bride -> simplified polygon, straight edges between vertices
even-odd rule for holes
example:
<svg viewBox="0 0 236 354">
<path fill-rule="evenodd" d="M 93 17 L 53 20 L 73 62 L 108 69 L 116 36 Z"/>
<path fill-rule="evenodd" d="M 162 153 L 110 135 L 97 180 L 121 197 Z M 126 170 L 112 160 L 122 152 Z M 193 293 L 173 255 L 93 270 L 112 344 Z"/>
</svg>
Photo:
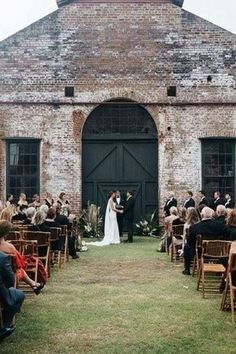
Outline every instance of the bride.
<svg viewBox="0 0 236 354">
<path fill-rule="evenodd" d="M 104 233 L 104 237 L 102 241 L 92 242 L 88 244 L 90 245 L 99 246 L 103 246 L 113 244 L 119 244 L 120 242 L 119 232 L 116 213 L 123 213 L 123 210 L 117 210 L 115 206 L 114 199 L 116 195 L 116 191 L 110 191 L 108 195 L 108 200 L 105 217 Z"/>
</svg>

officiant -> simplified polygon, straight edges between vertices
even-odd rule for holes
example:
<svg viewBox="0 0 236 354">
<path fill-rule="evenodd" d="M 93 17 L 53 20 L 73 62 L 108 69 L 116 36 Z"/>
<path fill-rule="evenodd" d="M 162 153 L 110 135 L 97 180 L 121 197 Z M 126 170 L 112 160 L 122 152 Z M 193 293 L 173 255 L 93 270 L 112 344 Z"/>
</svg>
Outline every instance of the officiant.
<svg viewBox="0 0 236 354">
<path fill-rule="evenodd" d="M 124 208 L 125 201 L 121 196 L 121 194 L 119 190 L 117 190 L 116 193 L 115 201 L 115 205 L 116 209 L 121 210 L 125 209 Z M 123 213 L 117 213 L 117 220 L 119 231 L 119 235 L 121 238 L 123 231 Z"/>
</svg>

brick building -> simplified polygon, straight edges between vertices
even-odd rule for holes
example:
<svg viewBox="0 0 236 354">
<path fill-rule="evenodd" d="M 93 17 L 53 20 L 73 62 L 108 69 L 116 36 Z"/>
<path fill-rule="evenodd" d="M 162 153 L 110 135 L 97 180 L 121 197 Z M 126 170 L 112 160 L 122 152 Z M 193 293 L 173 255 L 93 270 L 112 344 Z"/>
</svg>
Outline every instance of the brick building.
<svg viewBox="0 0 236 354">
<path fill-rule="evenodd" d="M 16 196 L 23 190 L 29 196 L 36 192 L 51 191 L 55 196 L 61 191 L 68 193 L 75 211 L 90 201 L 104 205 L 107 191 L 113 188 L 134 189 L 136 196 L 136 217 L 150 213 L 156 208 L 162 210 L 167 190 L 174 190 L 180 203 L 183 198 L 183 192 L 189 189 L 195 193 L 203 187 L 209 196 L 215 190 L 235 193 L 236 105 L 235 87 L 236 69 L 236 36 L 182 9 L 182 0 L 129 1 L 103 0 L 60 0 L 58 10 L 0 43 L 0 195 L 4 197 L 10 191 Z"/>
</svg>

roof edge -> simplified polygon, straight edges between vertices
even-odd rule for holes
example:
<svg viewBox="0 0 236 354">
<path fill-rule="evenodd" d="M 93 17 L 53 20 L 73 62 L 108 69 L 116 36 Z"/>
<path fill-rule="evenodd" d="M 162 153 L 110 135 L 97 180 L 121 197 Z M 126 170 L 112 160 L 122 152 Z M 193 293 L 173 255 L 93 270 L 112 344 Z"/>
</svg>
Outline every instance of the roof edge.
<svg viewBox="0 0 236 354">
<path fill-rule="evenodd" d="M 59 8 L 72 2 L 74 1 L 72 0 L 57 0 L 57 2 L 58 8 Z M 182 8 L 184 1 L 185 0 L 171 0 L 170 2 L 172 1 L 173 4 Z M 101 4 L 103 1 L 101 0 Z M 132 1 L 133 0 L 129 1 L 132 2 Z M 85 1 L 80 1 L 83 2 Z M 108 2 L 110 1 L 105 1 Z M 114 2 L 113 0 L 112 2 Z M 135 2 L 137 2 L 136 0 Z M 151 0 L 150 1 L 151 3 Z"/>
</svg>

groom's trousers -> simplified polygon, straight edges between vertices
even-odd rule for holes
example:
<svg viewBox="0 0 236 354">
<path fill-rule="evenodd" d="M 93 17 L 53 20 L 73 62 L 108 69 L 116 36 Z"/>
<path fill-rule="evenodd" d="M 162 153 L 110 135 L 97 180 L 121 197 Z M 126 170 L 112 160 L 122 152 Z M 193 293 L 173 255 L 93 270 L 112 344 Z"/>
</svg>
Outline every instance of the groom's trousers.
<svg viewBox="0 0 236 354">
<path fill-rule="evenodd" d="M 132 243 L 133 241 L 133 219 L 126 219 L 126 222 L 128 234 L 128 242 Z"/>
</svg>

